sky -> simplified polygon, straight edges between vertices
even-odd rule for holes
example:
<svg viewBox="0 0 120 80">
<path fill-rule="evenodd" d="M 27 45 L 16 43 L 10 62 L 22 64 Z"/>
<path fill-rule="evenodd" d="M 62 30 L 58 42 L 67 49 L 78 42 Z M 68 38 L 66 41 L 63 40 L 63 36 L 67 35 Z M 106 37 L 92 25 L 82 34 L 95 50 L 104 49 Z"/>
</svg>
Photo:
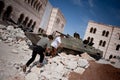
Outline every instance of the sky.
<svg viewBox="0 0 120 80">
<path fill-rule="evenodd" d="M 65 26 L 64 31 L 63 33 L 73 35 L 74 31 L 75 32 L 79 33 L 81 38 L 83 39 L 87 26 L 89 20 L 95 21 L 96 22 L 105 24 L 110 25 L 116 26 L 120 27 L 120 0 L 49 0 L 49 1 L 53 6 L 54 7 L 59 8 L 60 10 L 63 14 L 65 18 L 66 22 Z"/>
</svg>

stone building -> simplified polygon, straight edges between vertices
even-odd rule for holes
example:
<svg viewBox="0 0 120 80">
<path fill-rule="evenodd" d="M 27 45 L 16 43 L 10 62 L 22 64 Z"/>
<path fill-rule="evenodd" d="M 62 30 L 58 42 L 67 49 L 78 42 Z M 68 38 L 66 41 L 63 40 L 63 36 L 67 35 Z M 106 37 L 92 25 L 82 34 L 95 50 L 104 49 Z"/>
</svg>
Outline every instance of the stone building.
<svg viewBox="0 0 120 80">
<path fill-rule="evenodd" d="M 10 20 L 14 22 L 18 25 L 22 25 L 22 27 L 31 29 L 36 33 L 38 32 L 42 18 L 43 15 L 45 10 L 46 5 L 48 1 L 49 0 L 0 0 L 0 18 L 3 20 Z"/>
<path fill-rule="evenodd" d="M 46 6 L 44 14 L 42 18 L 42 20 L 40 24 L 39 32 L 41 33 L 44 32 L 49 35 L 49 34 L 53 34 L 54 32 L 58 31 L 62 33 L 64 31 L 64 27 L 66 23 L 65 19 L 63 15 L 59 9 L 58 8 L 54 8 L 49 1 L 48 1 Z"/>
<path fill-rule="evenodd" d="M 66 21 L 63 15 L 59 9 L 57 8 L 52 8 L 52 9 L 49 21 L 47 26 L 46 31 L 47 34 L 51 34 L 57 31 L 62 32 L 64 31 L 64 28 Z"/>
<path fill-rule="evenodd" d="M 44 30 L 46 33 L 46 29 L 48 25 L 50 17 L 53 7 L 49 1 L 48 1 L 46 6 L 44 14 L 42 18 L 42 20 L 40 24 L 40 28 L 39 31 L 41 34 Z"/>
<path fill-rule="evenodd" d="M 42 33 L 44 32 L 48 34 L 52 34 L 54 31 L 58 31 L 63 32 L 64 30 L 64 26 L 66 22 L 64 17 L 63 15 L 58 8 L 53 8 L 53 7 L 49 2 L 48 0 L 0 0 L 0 19 L 2 19 L 4 21 L 8 21 L 8 20 L 13 22 L 21 27 L 25 30 L 30 31 L 32 31 L 36 33 Z"/>
<path fill-rule="evenodd" d="M 120 27 L 113 26 L 99 23 L 93 21 L 89 21 L 88 24 L 85 35 L 84 34 L 84 39 L 86 39 L 90 42 L 91 41 L 95 44 L 92 46 L 103 51 L 103 58 L 109 59 L 111 57 L 120 57 Z"/>
</svg>

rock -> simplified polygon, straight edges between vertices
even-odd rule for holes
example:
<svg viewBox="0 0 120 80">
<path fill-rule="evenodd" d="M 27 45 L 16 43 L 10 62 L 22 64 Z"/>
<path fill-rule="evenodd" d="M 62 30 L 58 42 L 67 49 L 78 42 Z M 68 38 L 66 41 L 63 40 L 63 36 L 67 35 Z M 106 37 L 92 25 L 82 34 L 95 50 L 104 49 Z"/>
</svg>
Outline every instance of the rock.
<svg viewBox="0 0 120 80">
<path fill-rule="evenodd" d="M 16 49 L 12 49 L 12 53 L 18 54 L 18 51 Z"/>
<path fill-rule="evenodd" d="M 21 28 L 15 28 L 14 30 L 14 27 L 10 25 L 6 27 L 8 29 L 6 30 L 1 30 L 0 32 L 2 33 L 1 36 L 2 40 L 3 40 L 10 43 L 11 42 L 16 42 L 19 41 L 17 42 L 24 40 L 25 40 L 26 37 L 23 31 L 24 30 L 19 29 Z"/>
<path fill-rule="evenodd" d="M 86 53 L 82 53 L 81 56 L 83 59 L 90 60 L 96 60 L 90 56 L 85 52 Z"/>
<path fill-rule="evenodd" d="M 84 67 L 88 66 L 89 62 L 85 59 L 79 59 L 78 64 L 79 67 L 86 68 Z"/>
<path fill-rule="evenodd" d="M 73 71 L 80 74 L 84 74 L 82 73 L 86 70 L 83 68 L 78 67 Z"/>
<path fill-rule="evenodd" d="M 51 77 L 50 80 L 58 80 L 62 79 L 62 75 L 59 73 L 54 71 L 54 72 L 51 73 Z"/>
<path fill-rule="evenodd" d="M 59 64 L 55 69 L 56 72 L 60 73 L 64 72 L 64 66 L 61 64 Z"/>
<path fill-rule="evenodd" d="M 46 80 L 51 78 L 50 71 L 45 71 L 41 73 L 40 72 L 40 77 L 38 78 L 44 78 Z"/>
<path fill-rule="evenodd" d="M 114 58 L 111 58 L 110 61 L 112 64 L 115 64 L 118 60 Z"/>
<path fill-rule="evenodd" d="M 24 76 L 18 75 L 13 75 L 15 76 L 11 76 L 6 80 L 25 80 Z"/>
<path fill-rule="evenodd" d="M 8 42 L 12 42 L 14 40 L 10 37 L 7 38 Z"/>
<path fill-rule="evenodd" d="M 40 68 L 37 68 L 36 66 L 32 68 L 31 71 L 32 72 L 37 73 L 35 74 L 40 74 Z"/>
<path fill-rule="evenodd" d="M 67 68 L 72 69 L 70 70 L 74 70 L 77 66 L 77 62 L 75 61 L 71 61 L 67 62 L 68 64 L 67 63 Z"/>
<path fill-rule="evenodd" d="M 63 79 L 68 80 L 68 76 L 70 72 L 74 71 L 80 74 L 82 74 L 85 70 L 85 68 L 82 68 L 78 67 L 78 65 L 79 67 L 78 62 L 81 61 L 82 64 L 82 60 L 84 64 L 85 63 L 84 65 L 80 65 L 86 67 L 87 65 L 86 61 L 88 60 L 85 61 L 84 59 L 80 60 L 81 59 L 80 57 L 72 55 L 67 55 L 63 53 L 62 54 L 58 54 L 60 55 L 53 58 L 48 59 L 48 63 L 41 69 L 40 70 L 40 74 L 41 74 L 39 78 L 41 79 L 42 78 L 46 80 L 62 80 Z"/>
<path fill-rule="evenodd" d="M 116 62 L 113 66 L 117 68 L 120 68 L 120 62 L 118 62 L 120 61 Z"/>
<path fill-rule="evenodd" d="M 30 73 L 25 76 L 25 80 L 38 80 L 38 75 L 35 73 Z"/>
<path fill-rule="evenodd" d="M 0 24 L 0 29 L 6 28 L 6 26 Z"/>
<path fill-rule="evenodd" d="M 7 25 L 7 30 L 10 31 L 11 31 L 15 28 L 13 26 L 9 25 L 8 27 Z"/>
</svg>

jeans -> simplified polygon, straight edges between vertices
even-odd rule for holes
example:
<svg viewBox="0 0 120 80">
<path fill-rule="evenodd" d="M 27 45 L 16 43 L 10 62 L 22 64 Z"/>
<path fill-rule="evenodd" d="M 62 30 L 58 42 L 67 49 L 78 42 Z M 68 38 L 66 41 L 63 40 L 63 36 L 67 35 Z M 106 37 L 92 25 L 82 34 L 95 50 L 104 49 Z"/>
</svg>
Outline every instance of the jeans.
<svg viewBox="0 0 120 80">
<path fill-rule="evenodd" d="M 34 61 L 38 53 L 40 56 L 39 62 L 42 63 L 44 59 L 44 53 L 42 52 L 45 52 L 45 49 L 40 46 L 37 46 L 33 48 L 32 56 L 28 61 L 26 64 L 27 67 Z"/>
</svg>

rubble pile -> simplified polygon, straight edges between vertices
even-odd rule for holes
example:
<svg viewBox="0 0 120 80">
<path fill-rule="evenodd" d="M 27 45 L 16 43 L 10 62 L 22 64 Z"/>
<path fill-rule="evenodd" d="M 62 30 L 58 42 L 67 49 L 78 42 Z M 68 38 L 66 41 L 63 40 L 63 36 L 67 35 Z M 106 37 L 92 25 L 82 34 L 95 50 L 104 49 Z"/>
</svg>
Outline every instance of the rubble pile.
<svg viewBox="0 0 120 80">
<path fill-rule="evenodd" d="M 13 46 L 17 48 L 15 49 L 13 49 L 12 52 L 14 53 L 18 53 L 20 51 L 21 53 L 22 49 L 24 51 L 29 51 L 29 47 L 28 44 L 31 45 L 32 44 L 30 40 L 26 37 L 22 29 L 21 31 L 21 28 L 15 28 L 14 26 L 10 25 L 8 26 L 0 25 L 0 40 L 6 43 L 10 46 Z"/>
<path fill-rule="evenodd" d="M 6 59 L 6 63 L 12 63 L 7 67 L 12 66 L 13 66 L 14 71 L 16 68 L 15 74 L 16 74 L 20 75 L 25 76 L 25 80 L 56 80 L 68 80 L 69 73 L 72 72 L 76 72 L 80 74 L 82 74 L 89 65 L 89 62 L 87 60 L 80 57 L 79 56 L 67 55 L 65 53 L 61 53 L 57 56 L 53 58 L 47 57 L 44 61 L 44 66 L 40 67 L 42 68 L 37 68 L 35 67 L 31 68 L 31 72 L 25 75 L 22 74 L 24 74 L 20 68 L 21 65 L 26 63 L 29 58 L 31 57 L 31 53 L 32 53 L 28 46 L 28 42 L 30 43 L 29 39 L 28 41 L 26 37 L 27 36 L 25 36 L 23 31 L 19 28 L 15 28 L 12 26 L 6 26 L 8 27 L 1 25 L 0 26 L 0 37 L 1 41 L 9 45 L 9 47 L 13 47 L 10 51 L 10 52 L 3 55 L 3 56 L 7 57 Z M 2 57 L 1 56 L 1 60 L 3 60 L 6 58 Z M 3 69 L 5 73 L 6 72 L 5 69 Z M 37 56 L 37 60 L 39 59 Z M 8 76 L 11 74 L 6 75 Z M 7 60 L 8 58 L 8 62 Z M 5 68 L 4 66 L 3 68 Z M 20 57 L 17 57 L 18 56 Z M 12 68 L 11 69 L 12 71 Z"/>
<path fill-rule="evenodd" d="M 32 45 L 31 41 L 26 37 L 22 29 L 17 27 L 15 27 L 11 25 L 8 26 L 0 25 L 0 40 L 4 41 L 4 42 L 9 44 L 10 46 L 13 45 L 19 44 L 23 46 L 30 45 Z"/>
<path fill-rule="evenodd" d="M 7 26 L 2 27 L 2 29 L 0 29 L 0 31 L 1 39 L 7 43 L 15 42 L 21 40 L 25 39 L 23 40 L 25 40 L 26 36 L 25 37 L 23 30 L 22 32 L 21 28 L 14 28 L 13 26 L 9 25 L 10 26 L 5 27 Z M 4 25 L 0 25 L 0 27 L 2 26 Z"/>
<path fill-rule="evenodd" d="M 19 28 L 15 28 L 12 26 L 11 25 L 9 26 L 0 25 L 0 63 L 1 61 L 0 66 L 1 64 L 0 69 L 0 80 L 7 80 L 6 78 L 14 76 L 15 74 L 19 74 L 20 73 L 17 73 L 21 71 L 20 66 L 24 63 L 29 59 L 31 54 L 31 50 L 30 50 L 28 45 L 27 45 L 29 41 L 24 34 L 24 32 Z M 11 80 L 13 80 L 12 78 Z"/>
<path fill-rule="evenodd" d="M 27 68 L 27 72 L 25 73 L 23 73 L 21 66 L 23 65 L 30 59 L 32 51 L 29 48 L 28 44 L 32 44 L 31 43 L 26 37 L 23 31 L 19 28 L 15 28 L 12 26 L 7 26 L 0 25 L 0 37 L 1 43 L 0 48 L 1 52 L 0 57 L 0 65 L 3 65 L 1 66 L 0 67 L 0 80 L 68 80 L 69 77 L 71 72 L 74 72 L 79 74 L 83 74 L 87 67 L 87 70 L 90 65 L 89 60 L 95 60 L 86 53 L 81 54 L 81 57 L 77 55 L 68 55 L 63 52 L 62 53 L 58 53 L 58 55 L 52 58 L 48 57 L 45 57 L 43 64 L 45 64 L 40 68 L 38 68 L 31 65 L 34 65 L 36 61 L 37 59 L 38 61 L 39 57 L 38 55 L 34 63 L 30 65 L 31 66 Z M 98 62 L 98 63 L 102 62 L 103 63 L 100 59 Z M 4 47 L 6 48 L 8 49 L 4 49 Z M 8 72 L 9 70 L 9 74 Z M 2 43 L 3 42 L 5 43 Z"/>
<path fill-rule="evenodd" d="M 40 68 L 40 77 L 39 75 L 40 79 L 45 80 L 68 80 L 69 73 L 71 72 L 75 72 L 81 74 L 82 74 L 89 65 L 89 62 L 85 59 L 80 58 L 82 57 L 71 55 L 67 55 L 64 53 L 60 53 L 59 55 L 53 58 L 49 58 L 48 61 L 49 62 L 45 65 L 43 66 L 45 67 Z"/>
</svg>

